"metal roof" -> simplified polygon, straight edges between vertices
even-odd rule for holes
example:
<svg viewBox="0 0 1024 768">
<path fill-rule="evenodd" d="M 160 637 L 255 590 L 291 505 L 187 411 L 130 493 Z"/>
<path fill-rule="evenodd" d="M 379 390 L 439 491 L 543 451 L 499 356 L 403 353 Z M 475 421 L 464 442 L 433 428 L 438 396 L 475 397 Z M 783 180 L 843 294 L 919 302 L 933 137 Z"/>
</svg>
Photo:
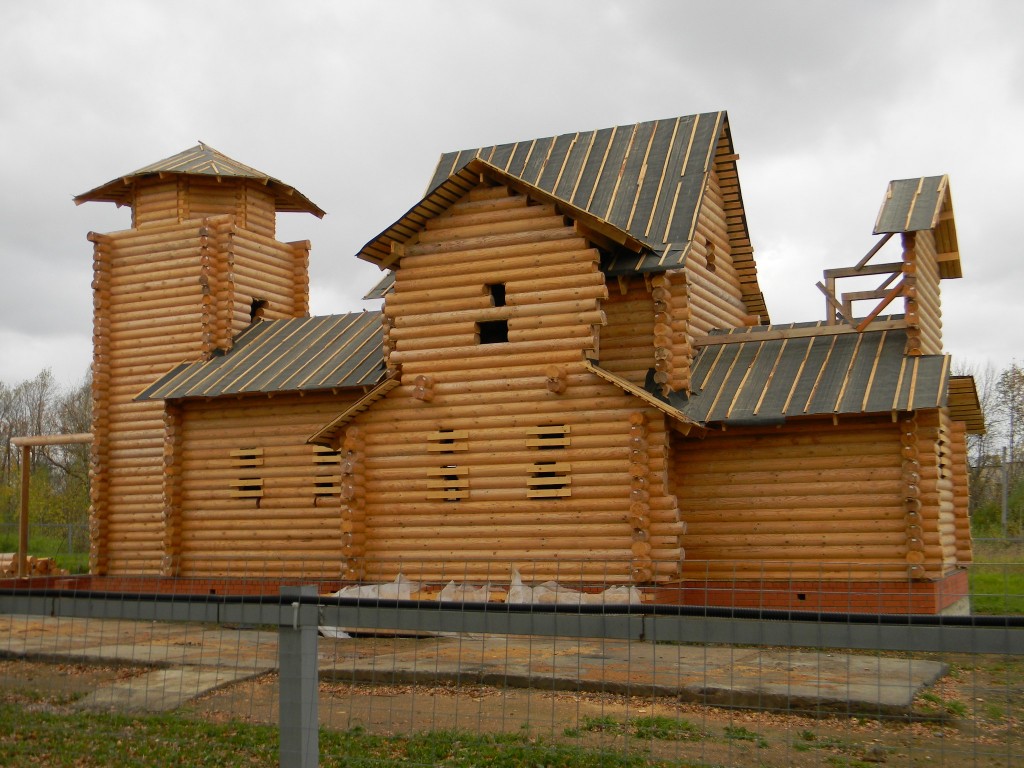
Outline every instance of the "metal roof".
<svg viewBox="0 0 1024 768">
<path fill-rule="evenodd" d="M 165 174 L 208 176 L 219 178 L 251 179 L 266 185 L 273 191 L 276 203 L 276 210 L 288 212 L 308 212 L 318 217 L 323 217 L 324 211 L 295 189 L 260 171 L 230 158 L 200 141 L 196 146 L 165 159 L 141 168 L 75 197 L 73 201 L 77 204 L 90 201 L 113 202 L 120 206 L 131 204 L 133 195 L 133 180 L 144 177 Z"/>
<path fill-rule="evenodd" d="M 729 424 L 776 423 L 798 416 L 873 413 L 934 408 L 947 405 L 950 359 L 944 355 L 905 356 L 906 333 L 904 329 L 873 330 L 862 333 L 800 333 L 789 337 L 760 339 L 760 334 L 783 330 L 816 328 L 815 322 L 782 326 L 765 326 L 741 329 L 722 334 L 728 343 L 710 344 L 701 348 L 695 359 L 691 378 L 692 394 L 673 393 L 667 401 L 696 422 Z"/>
<path fill-rule="evenodd" d="M 729 202 L 730 228 L 738 241 L 734 257 L 743 276 L 744 296 L 754 313 L 765 314 L 750 246 L 727 114 L 723 111 L 680 117 L 442 154 L 424 198 L 359 252 L 359 256 L 384 268 L 392 264 L 391 243 L 403 243 L 421 229 L 425 220 L 440 213 L 479 182 L 479 169 L 489 170 L 515 182 L 514 187 L 561 204 L 569 215 L 585 215 L 598 231 L 632 247 L 613 253 L 602 267 L 610 275 L 662 271 L 683 266 L 696 230 L 697 216 L 717 154 L 727 172 L 722 182 Z"/>
<path fill-rule="evenodd" d="M 957 278 L 962 277 L 948 175 L 892 180 L 888 186 L 886 196 L 877 218 L 874 230 L 874 234 L 901 233 L 934 230 L 939 258 L 940 274 L 942 278 Z"/>
<path fill-rule="evenodd" d="M 609 274 L 656 271 L 682 266 L 695 231 L 697 214 L 727 117 L 725 112 L 713 112 L 505 144 L 445 153 L 439 162 L 429 188 L 435 187 L 473 159 L 480 159 L 532 186 L 593 215 L 649 246 L 653 253 L 639 255 L 608 265 Z"/>
<path fill-rule="evenodd" d="M 258 322 L 238 336 L 232 350 L 204 361 L 180 364 L 140 394 L 137 400 L 200 398 L 253 393 L 309 392 L 342 388 L 375 386 L 383 376 L 383 329 L 379 312 L 360 312 L 345 314 Z"/>
</svg>

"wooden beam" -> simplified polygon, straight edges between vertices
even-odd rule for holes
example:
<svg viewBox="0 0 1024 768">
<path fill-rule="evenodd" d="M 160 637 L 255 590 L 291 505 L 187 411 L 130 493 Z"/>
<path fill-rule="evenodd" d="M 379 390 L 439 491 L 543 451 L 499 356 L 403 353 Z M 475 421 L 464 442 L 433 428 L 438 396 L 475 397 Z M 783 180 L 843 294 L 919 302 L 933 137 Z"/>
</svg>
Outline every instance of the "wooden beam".
<svg viewBox="0 0 1024 768">
<path fill-rule="evenodd" d="M 19 521 L 19 543 L 17 557 L 17 574 L 20 579 L 28 576 L 27 566 L 29 499 L 31 446 L 22 444 L 20 504 Z"/>
<path fill-rule="evenodd" d="M 825 296 L 828 303 L 832 307 L 841 315 L 846 322 L 852 326 L 854 322 L 847 314 L 845 309 L 826 286 L 823 283 L 819 282 L 815 285 Z"/>
<path fill-rule="evenodd" d="M 78 444 L 87 444 L 92 442 L 93 438 L 92 433 L 76 433 L 74 434 L 46 435 L 32 436 L 20 436 L 11 438 L 11 443 L 16 446 L 21 447 L 33 447 L 55 445 Z"/>
<path fill-rule="evenodd" d="M 901 281 L 897 286 L 890 290 L 879 304 L 872 312 L 857 325 L 856 329 L 858 333 L 863 332 L 872 321 L 889 303 L 903 292 L 905 285 L 905 281 Z"/>
<path fill-rule="evenodd" d="M 866 266 L 862 268 L 850 267 L 826 269 L 823 273 L 826 278 L 855 277 L 890 273 L 897 273 L 901 271 L 903 266 L 903 262 L 893 262 Z"/>
<path fill-rule="evenodd" d="M 860 271 L 870 260 L 888 241 L 892 236 L 893 233 L 886 233 L 857 264 L 854 268 L 855 270 Z"/>
<path fill-rule="evenodd" d="M 732 334 L 722 334 L 699 336 L 694 337 L 694 347 L 716 346 L 725 344 L 755 342 L 793 338 L 805 338 L 813 336 L 830 336 L 858 332 L 851 326 L 813 326 L 800 328 L 782 329 L 759 332 L 747 332 Z M 870 331 L 902 329 L 907 325 L 905 320 L 893 320 L 875 321 L 865 329 Z"/>
</svg>

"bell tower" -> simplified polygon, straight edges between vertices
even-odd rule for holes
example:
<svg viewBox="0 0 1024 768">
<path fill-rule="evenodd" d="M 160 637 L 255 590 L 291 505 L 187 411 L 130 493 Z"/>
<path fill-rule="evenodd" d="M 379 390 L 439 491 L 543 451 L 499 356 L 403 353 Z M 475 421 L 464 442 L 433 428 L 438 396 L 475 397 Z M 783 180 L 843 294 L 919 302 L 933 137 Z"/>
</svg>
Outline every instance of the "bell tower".
<svg viewBox="0 0 1024 768">
<path fill-rule="evenodd" d="M 201 143 L 195 147 L 111 181 L 74 198 L 76 204 L 98 200 L 132 207 L 132 229 L 105 234 L 89 233 L 93 247 L 93 438 L 91 474 L 91 571 L 95 574 L 163 574 L 165 543 L 178 534 L 165 523 L 163 490 L 165 476 L 178 470 L 165 462 L 164 403 L 134 402 L 137 393 L 179 363 L 203 359 L 231 348 L 233 337 L 257 320 L 308 316 L 308 241 L 286 243 L 275 240 L 276 214 L 282 211 L 307 212 L 321 218 L 325 212 L 296 190 Z"/>
</svg>

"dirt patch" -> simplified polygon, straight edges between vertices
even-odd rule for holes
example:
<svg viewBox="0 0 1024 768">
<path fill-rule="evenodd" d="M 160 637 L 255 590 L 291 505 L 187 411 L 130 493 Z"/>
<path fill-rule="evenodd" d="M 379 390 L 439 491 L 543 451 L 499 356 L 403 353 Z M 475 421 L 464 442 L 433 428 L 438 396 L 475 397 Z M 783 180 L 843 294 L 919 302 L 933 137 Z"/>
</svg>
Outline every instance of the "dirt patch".
<svg viewBox="0 0 1024 768">
<path fill-rule="evenodd" d="M 15 660 L 0 660 L 0 702 L 56 711 L 71 704 L 95 690 L 111 684 L 125 681 L 151 671 L 148 667 L 117 665 L 100 665 L 73 663 L 65 664 Z"/>
</svg>

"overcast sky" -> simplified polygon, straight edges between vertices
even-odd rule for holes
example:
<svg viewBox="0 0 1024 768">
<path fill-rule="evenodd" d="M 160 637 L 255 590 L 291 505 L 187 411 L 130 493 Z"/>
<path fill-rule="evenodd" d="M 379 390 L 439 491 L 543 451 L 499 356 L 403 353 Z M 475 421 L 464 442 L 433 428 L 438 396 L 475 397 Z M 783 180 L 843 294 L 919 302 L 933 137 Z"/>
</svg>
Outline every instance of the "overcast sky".
<svg viewBox="0 0 1024 768">
<path fill-rule="evenodd" d="M 688 2 L 515 0 L 507 2 L 285 2 L 240 1 L 16 2 L 0 2 L 0 252 L 4 299 L 0 304 L 0 381 L 13 385 L 49 367 L 62 385 L 81 380 L 91 358 L 91 248 L 85 234 L 129 228 L 129 212 L 106 203 L 72 204 L 71 196 L 202 142 L 294 186 L 329 213 L 322 221 L 301 213 L 279 216 L 280 240 L 311 239 L 311 303 L 315 315 L 355 310 L 381 273 L 352 254 L 421 198 L 440 152 L 721 109 L 729 113 L 761 284 L 773 322 L 822 319 L 824 301 L 814 286 L 825 268 L 853 265 L 876 242 L 871 231 L 889 179 L 950 174 L 964 278 L 943 283 L 944 337 L 955 364 L 997 365 L 1024 359 L 1019 303 L 1024 287 L 1019 181 L 1024 163 L 1024 2 L 927 2 Z"/>
</svg>

